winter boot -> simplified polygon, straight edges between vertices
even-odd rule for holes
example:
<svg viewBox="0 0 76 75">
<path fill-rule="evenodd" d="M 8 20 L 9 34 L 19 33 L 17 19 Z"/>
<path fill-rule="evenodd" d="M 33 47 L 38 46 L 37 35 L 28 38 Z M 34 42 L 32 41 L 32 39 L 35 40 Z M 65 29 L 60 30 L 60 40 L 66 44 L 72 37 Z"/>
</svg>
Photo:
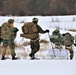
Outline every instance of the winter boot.
<svg viewBox="0 0 76 75">
<path fill-rule="evenodd" d="M 36 58 L 34 54 L 29 54 L 29 55 L 31 58 L 31 60 L 39 60 L 39 58 Z"/>
<path fill-rule="evenodd" d="M 73 58 L 72 54 L 71 56 L 70 54 L 70 60 L 74 59 Z"/>
<path fill-rule="evenodd" d="M 12 56 L 12 60 L 17 60 L 18 58 L 14 56 Z"/>
<path fill-rule="evenodd" d="M 2 56 L 1 60 L 5 60 L 5 56 Z"/>
<path fill-rule="evenodd" d="M 35 59 L 34 54 L 29 53 L 31 54 L 28 55 L 32 58 L 30 59 Z"/>
</svg>

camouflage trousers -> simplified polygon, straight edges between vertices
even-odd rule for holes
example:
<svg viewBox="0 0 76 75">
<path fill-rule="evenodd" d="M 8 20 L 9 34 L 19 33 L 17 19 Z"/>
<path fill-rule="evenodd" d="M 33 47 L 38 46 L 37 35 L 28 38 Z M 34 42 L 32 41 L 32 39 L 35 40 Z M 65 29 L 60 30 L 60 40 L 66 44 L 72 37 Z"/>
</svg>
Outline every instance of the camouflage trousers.
<svg viewBox="0 0 76 75">
<path fill-rule="evenodd" d="M 31 49 L 31 54 L 34 55 L 35 55 L 35 53 L 39 51 L 40 46 L 39 41 L 39 39 L 35 41 L 30 41 Z"/>
<path fill-rule="evenodd" d="M 12 57 L 16 55 L 15 50 L 15 45 L 14 40 L 3 40 L 3 45 L 2 56 L 5 56 L 6 52 L 7 46 L 9 46 L 11 51 L 11 55 Z"/>
<path fill-rule="evenodd" d="M 74 53 L 73 48 L 72 50 L 72 46 L 65 46 L 65 49 L 69 50 L 70 54 L 70 59 L 73 59 Z"/>
</svg>

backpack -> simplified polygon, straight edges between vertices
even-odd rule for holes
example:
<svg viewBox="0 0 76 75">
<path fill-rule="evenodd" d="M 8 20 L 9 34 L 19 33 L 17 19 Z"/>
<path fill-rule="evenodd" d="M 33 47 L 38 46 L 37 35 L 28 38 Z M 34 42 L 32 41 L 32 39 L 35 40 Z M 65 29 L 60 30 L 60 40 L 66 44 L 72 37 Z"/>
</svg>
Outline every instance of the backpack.
<svg viewBox="0 0 76 75">
<path fill-rule="evenodd" d="M 24 23 L 23 27 L 22 25 L 22 32 L 24 33 L 19 36 L 24 37 L 29 39 L 33 39 L 37 37 L 38 37 L 37 34 L 38 30 L 36 26 L 33 22 L 26 22 L 28 23 Z"/>
<path fill-rule="evenodd" d="M 1 38 L 4 40 L 8 40 L 12 39 L 11 33 L 12 34 L 11 30 L 7 22 L 6 22 L 2 24 L 1 29 Z"/>
<path fill-rule="evenodd" d="M 62 40 L 61 34 L 57 31 L 56 30 L 54 31 L 53 32 L 50 38 L 50 41 L 56 44 L 60 44 Z"/>
<path fill-rule="evenodd" d="M 62 40 L 62 37 L 61 37 L 57 35 L 51 35 L 50 40 L 52 42 L 55 44 L 61 44 Z"/>
<path fill-rule="evenodd" d="M 74 40 L 73 35 L 72 37 L 70 33 L 66 33 L 63 37 L 62 41 L 63 45 L 70 46 L 74 43 Z"/>
</svg>

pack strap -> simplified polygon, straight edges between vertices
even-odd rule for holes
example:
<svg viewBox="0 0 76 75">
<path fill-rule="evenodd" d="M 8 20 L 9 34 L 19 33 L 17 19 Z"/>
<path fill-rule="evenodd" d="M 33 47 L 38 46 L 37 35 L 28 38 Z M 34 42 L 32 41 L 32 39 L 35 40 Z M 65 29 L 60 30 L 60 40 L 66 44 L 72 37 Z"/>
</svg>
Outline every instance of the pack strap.
<svg viewBox="0 0 76 75">
<path fill-rule="evenodd" d="M 30 40 L 33 42 L 35 42 L 41 38 L 39 37 L 35 40 Z"/>
<path fill-rule="evenodd" d="M 71 49 L 73 47 L 71 46 L 64 46 L 68 49 Z"/>
</svg>

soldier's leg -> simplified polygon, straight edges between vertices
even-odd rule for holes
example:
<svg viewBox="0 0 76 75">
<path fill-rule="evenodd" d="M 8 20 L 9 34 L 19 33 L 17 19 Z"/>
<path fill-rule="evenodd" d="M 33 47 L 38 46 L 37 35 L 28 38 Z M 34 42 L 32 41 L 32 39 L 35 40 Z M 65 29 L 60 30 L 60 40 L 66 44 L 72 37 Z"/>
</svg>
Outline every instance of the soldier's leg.
<svg viewBox="0 0 76 75">
<path fill-rule="evenodd" d="M 32 49 L 30 54 L 31 58 L 33 55 L 33 59 L 34 57 L 36 52 L 38 52 L 40 47 L 39 40 L 38 40 L 34 42 L 31 41 L 31 49 Z"/>
<path fill-rule="evenodd" d="M 72 61 L 74 54 L 74 53 L 72 49 L 68 50 L 70 51 L 70 58 Z"/>
<path fill-rule="evenodd" d="M 69 50 L 70 54 L 70 58 L 72 61 L 74 54 L 72 47 L 73 46 L 65 46 L 65 49 Z"/>
<path fill-rule="evenodd" d="M 11 56 L 14 57 L 15 57 L 16 53 L 15 52 L 15 45 L 14 40 L 10 40 L 12 41 L 9 41 L 9 44 L 11 52 Z"/>
<path fill-rule="evenodd" d="M 8 41 L 3 41 L 3 45 L 2 56 L 1 60 L 4 60 L 5 58 L 6 50 L 8 45 Z"/>
</svg>

